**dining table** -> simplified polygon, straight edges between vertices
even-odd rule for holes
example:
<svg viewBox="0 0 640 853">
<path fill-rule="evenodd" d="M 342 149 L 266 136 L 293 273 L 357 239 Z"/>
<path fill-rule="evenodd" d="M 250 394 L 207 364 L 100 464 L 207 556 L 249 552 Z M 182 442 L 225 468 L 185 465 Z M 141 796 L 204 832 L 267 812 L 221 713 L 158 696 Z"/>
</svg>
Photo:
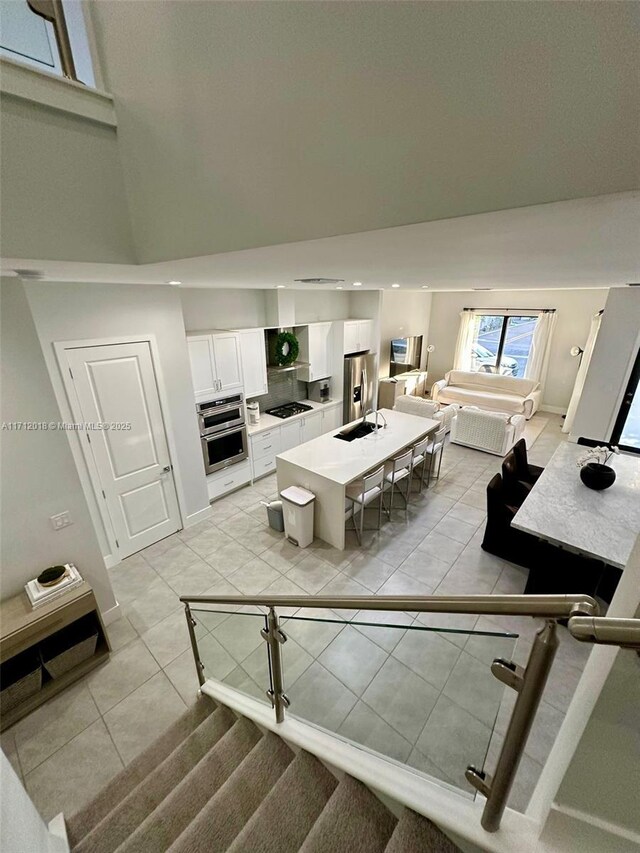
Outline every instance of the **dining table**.
<svg viewBox="0 0 640 853">
<path fill-rule="evenodd" d="M 621 569 L 625 567 L 640 531 L 640 456 L 633 454 L 614 454 L 608 463 L 616 471 L 616 480 L 610 488 L 598 491 L 588 488 L 580 479 L 580 462 L 587 454 L 590 448 L 564 441 L 556 450 L 514 517 L 511 525 L 517 529 Z"/>
</svg>

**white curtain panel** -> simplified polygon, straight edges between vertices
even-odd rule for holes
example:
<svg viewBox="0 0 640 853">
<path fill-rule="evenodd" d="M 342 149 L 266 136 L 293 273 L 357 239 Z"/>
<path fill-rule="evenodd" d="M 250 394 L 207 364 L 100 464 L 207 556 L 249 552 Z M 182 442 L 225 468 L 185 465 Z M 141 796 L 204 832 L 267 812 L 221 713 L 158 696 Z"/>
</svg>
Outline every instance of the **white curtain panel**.
<svg viewBox="0 0 640 853">
<path fill-rule="evenodd" d="M 462 311 L 460 315 L 461 319 L 455 352 L 453 369 L 467 371 L 471 370 L 471 348 L 473 341 L 475 322 L 476 317 L 472 311 Z"/>
<path fill-rule="evenodd" d="M 548 311 L 540 314 L 536 323 L 529 357 L 525 371 L 525 378 L 537 381 L 543 384 L 549 358 L 550 344 L 556 321 L 556 313 Z"/>
<path fill-rule="evenodd" d="M 590 329 L 576 377 L 575 383 L 562 430 L 565 433 L 569 433 L 571 429 L 582 394 L 587 373 L 602 320 L 602 312 L 599 312 L 592 317 Z"/>
</svg>

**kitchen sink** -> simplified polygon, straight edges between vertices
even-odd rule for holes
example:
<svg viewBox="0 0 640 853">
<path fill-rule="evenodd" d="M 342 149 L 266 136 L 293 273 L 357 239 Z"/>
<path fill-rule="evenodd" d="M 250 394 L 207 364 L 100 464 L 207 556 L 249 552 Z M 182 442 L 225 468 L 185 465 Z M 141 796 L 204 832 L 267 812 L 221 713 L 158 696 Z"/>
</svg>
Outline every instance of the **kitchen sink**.
<svg viewBox="0 0 640 853">
<path fill-rule="evenodd" d="M 363 438 L 375 431 L 376 427 L 375 423 L 366 422 L 364 423 L 360 423 L 355 426 L 336 434 L 334 437 L 349 442 L 361 438 Z"/>
</svg>

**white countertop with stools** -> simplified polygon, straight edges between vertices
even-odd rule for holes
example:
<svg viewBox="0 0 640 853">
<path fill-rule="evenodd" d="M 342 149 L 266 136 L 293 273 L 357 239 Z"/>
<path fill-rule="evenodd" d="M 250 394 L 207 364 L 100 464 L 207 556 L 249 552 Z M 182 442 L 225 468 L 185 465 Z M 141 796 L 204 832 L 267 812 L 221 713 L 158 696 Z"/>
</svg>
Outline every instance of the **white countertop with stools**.
<svg viewBox="0 0 640 853">
<path fill-rule="evenodd" d="M 617 478 L 612 487 L 602 491 L 593 491 L 582 483 L 577 462 L 587 454 L 589 448 L 567 442 L 560 445 L 513 519 L 512 526 L 558 545 L 565 546 L 619 568 L 624 568 L 640 530 L 640 458 L 629 455 L 616 455 L 607 463 L 616 470 Z"/>
<path fill-rule="evenodd" d="M 387 421 L 387 428 L 379 430 L 378 435 L 358 439 L 348 442 L 334 437 L 340 432 L 358 423 L 349 424 L 276 456 L 278 489 L 280 493 L 286 486 L 295 485 L 308 489 L 316 495 L 315 508 L 315 535 L 339 549 L 343 549 L 345 541 L 344 509 L 345 505 L 345 488 L 347 484 L 362 477 L 365 473 L 379 466 L 425 436 L 436 432 L 442 425 L 437 421 L 382 408 L 381 413 Z M 368 419 L 373 423 L 375 415 L 370 415 Z"/>
</svg>

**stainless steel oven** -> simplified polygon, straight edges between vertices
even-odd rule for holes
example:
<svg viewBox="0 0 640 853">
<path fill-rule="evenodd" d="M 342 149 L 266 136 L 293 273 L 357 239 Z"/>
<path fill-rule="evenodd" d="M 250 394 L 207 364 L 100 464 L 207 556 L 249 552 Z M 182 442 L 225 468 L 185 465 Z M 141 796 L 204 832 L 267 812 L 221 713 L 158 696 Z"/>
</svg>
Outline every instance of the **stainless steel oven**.
<svg viewBox="0 0 640 853">
<path fill-rule="evenodd" d="M 248 440 L 246 427 L 244 425 L 239 428 L 234 428 L 221 432 L 201 436 L 205 471 L 208 475 L 248 458 Z"/>
<path fill-rule="evenodd" d="M 245 421 L 243 393 L 197 404 L 196 408 L 198 415 L 199 428 L 201 436 L 227 431 L 233 427 L 238 427 L 244 425 Z"/>
</svg>

